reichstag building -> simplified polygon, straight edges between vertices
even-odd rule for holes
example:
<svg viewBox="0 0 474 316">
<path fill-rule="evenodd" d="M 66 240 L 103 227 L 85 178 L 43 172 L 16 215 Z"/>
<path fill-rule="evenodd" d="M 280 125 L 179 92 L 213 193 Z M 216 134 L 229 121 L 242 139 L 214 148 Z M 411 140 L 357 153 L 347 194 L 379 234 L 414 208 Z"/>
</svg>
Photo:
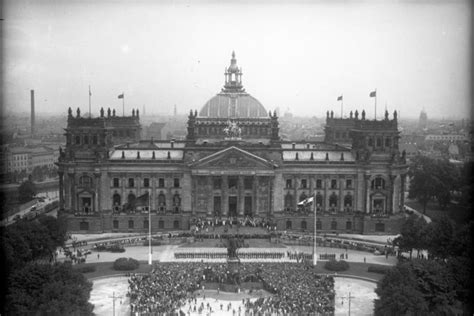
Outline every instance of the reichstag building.
<svg viewBox="0 0 474 316">
<path fill-rule="evenodd" d="M 279 119 L 276 113 L 269 111 L 254 97 L 244 90 L 241 72 L 233 52 L 230 65 L 226 68 L 224 88 L 198 110 L 190 111 L 187 123 L 187 135 L 185 140 L 158 141 L 141 139 L 140 112 L 133 110 L 130 116 L 117 116 L 115 111 L 101 109 L 99 117 L 82 117 L 79 109 L 74 113 L 70 108 L 68 114 L 65 149 L 61 149 L 58 163 L 60 180 L 60 214 L 66 217 L 69 231 L 81 233 L 118 232 L 148 232 L 150 210 L 152 231 L 188 230 L 196 218 L 263 218 L 274 223 L 279 230 L 310 231 L 314 229 L 313 208 L 317 215 L 316 229 L 320 232 L 359 233 L 366 234 L 397 232 L 402 222 L 407 166 L 404 153 L 400 153 L 398 147 L 399 136 L 396 111 L 391 115 L 387 112 L 382 120 L 370 120 L 365 117 L 365 111 L 350 113 L 350 118 L 335 118 L 332 111 L 327 113 L 324 142 L 282 141 L 279 135 Z"/>
</svg>

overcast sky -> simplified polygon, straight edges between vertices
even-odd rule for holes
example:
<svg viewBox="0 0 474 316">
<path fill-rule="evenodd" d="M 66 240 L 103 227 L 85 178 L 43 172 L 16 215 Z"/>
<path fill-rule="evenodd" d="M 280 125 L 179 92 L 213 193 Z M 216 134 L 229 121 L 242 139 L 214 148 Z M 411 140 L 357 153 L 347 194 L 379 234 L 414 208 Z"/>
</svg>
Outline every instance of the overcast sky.
<svg viewBox="0 0 474 316">
<path fill-rule="evenodd" d="M 92 93 L 92 112 L 97 114 L 101 106 L 115 108 L 121 113 L 122 103 L 116 96 L 124 91 L 126 109 L 146 107 L 147 113 L 171 114 L 175 103 L 179 113 L 201 108 L 207 100 L 219 92 L 224 82 L 224 68 L 230 64 L 231 52 L 235 49 L 238 65 L 243 68 L 243 86 L 269 110 L 279 107 L 282 113 L 288 109 L 295 115 L 323 116 L 327 110 L 334 110 L 339 116 L 341 103 L 336 100 L 339 95 L 343 95 L 345 115 L 351 110 L 364 108 L 370 118 L 374 116 L 374 99 L 369 97 L 370 92 L 377 89 L 377 112 L 380 119 L 385 108 L 401 111 L 401 117 L 417 117 L 424 107 L 430 117 L 468 117 L 470 109 L 470 45 L 471 10 L 469 1 L 301 1 L 246 1 L 199 1 L 141 1 L 137 3 L 129 1 L 3 1 L 3 104 L 10 111 L 29 111 L 29 89 L 35 89 L 37 112 L 66 112 L 67 107 L 81 107 L 83 113 L 88 111 L 88 85 Z"/>
</svg>

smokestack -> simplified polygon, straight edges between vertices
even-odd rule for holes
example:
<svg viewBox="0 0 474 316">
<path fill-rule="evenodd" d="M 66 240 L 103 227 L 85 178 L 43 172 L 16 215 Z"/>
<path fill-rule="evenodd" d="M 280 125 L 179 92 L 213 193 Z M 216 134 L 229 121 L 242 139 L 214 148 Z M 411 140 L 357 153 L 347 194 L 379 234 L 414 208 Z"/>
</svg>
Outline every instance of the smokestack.
<svg viewBox="0 0 474 316">
<path fill-rule="evenodd" d="M 31 134 L 33 135 L 35 131 L 35 111 L 34 94 L 34 90 L 31 90 Z"/>
</svg>

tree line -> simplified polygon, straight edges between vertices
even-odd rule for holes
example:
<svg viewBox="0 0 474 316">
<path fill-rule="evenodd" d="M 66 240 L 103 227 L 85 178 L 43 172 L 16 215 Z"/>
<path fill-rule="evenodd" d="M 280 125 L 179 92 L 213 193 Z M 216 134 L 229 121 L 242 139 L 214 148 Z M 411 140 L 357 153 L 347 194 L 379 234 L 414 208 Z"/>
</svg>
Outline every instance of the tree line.
<svg viewBox="0 0 474 316">
<path fill-rule="evenodd" d="M 65 245 L 67 234 L 63 220 L 41 214 L 34 221 L 21 220 L 1 229 L 3 269 L 3 278 L 1 314 L 12 315 L 92 315 L 93 305 L 88 302 L 92 285 L 80 272 L 74 270 L 70 263 L 56 263 L 56 249 Z"/>
<path fill-rule="evenodd" d="M 472 162 L 466 162 L 461 166 L 455 165 L 444 159 L 436 159 L 426 156 L 419 155 L 415 157 L 410 165 L 409 172 L 410 181 L 409 198 L 417 199 L 423 207 L 423 213 L 425 213 L 428 202 L 432 201 L 436 201 L 439 205 L 441 209 L 446 209 L 450 202 L 455 201 L 462 206 L 468 207 L 472 206 L 471 182 Z"/>
<path fill-rule="evenodd" d="M 403 226 L 399 237 L 394 240 L 394 245 L 398 246 L 400 251 L 410 253 L 409 259 L 400 258 L 399 263 L 388 272 L 378 285 L 376 291 L 379 297 L 375 302 L 375 315 L 435 315 L 472 314 L 474 298 L 471 290 L 473 271 L 471 266 L 473 257 L 472 237 L 474 225 L 472 221 L 462 226 L 456 226 L 447 216 L 436 219 L 429 224 L 422 218 L 412 215 L 407 220 Z M 412 253 L 413 249 L 421 251 L 426 250 L 428 256 L 418 256 L 413 258 Z"/>
</svg>

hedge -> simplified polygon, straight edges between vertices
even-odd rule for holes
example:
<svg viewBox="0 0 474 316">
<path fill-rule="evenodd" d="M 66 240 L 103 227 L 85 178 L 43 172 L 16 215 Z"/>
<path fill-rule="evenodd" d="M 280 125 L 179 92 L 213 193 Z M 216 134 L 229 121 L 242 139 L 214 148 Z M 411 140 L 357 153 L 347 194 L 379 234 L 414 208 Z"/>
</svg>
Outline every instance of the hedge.
<svg viewBox="0 0 474 316">
<path fill-rule="evenodd" d="M 76 270 L 82 273 L 88 273 L 95 272 L 96 270 L 96 266 L 94 265 L 83 265 L 85 266 L 78 265 L 80 266 L 76 266 L 75 269 Z"/>
<path fill-rule="evenodd" d="M 136 260 L 132 258 L 123 258 L 125 257 L 116 259 L 113 265 L 113 267 L 115 270 L 122 271 L 128 271 L 137 269 L 139 266 L 139 261 Z"/>
<path fill-rule="evenodd" d="M 391 268 L 390 266 L 383 266 L 377 265 L 379 266 L 369 266 L 368 268 L 368 272 L 370 272 L 382 274 L 386 274 Z"/>
<path fill-rule="evenodd" d="M 331 271 L 335 271 L 337 272 L 341 271 L 345 271 L 349 269 L 349 265 L 346 261 L 342 260 L 337 261 L 335 260 L 330 260 L 325 263 L 324 268 Z"/>
</svg>

